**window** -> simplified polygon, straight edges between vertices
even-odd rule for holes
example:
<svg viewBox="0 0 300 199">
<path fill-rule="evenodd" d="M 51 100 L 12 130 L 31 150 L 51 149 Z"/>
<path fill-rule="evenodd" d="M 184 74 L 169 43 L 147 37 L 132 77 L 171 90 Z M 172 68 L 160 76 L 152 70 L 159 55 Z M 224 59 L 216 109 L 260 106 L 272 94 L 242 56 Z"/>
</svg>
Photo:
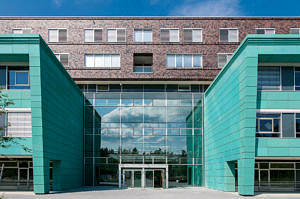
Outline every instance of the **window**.
<svg viewBox="0 0 300 199">
<path fill-rule="evenodd" d="M 7 115 L 7 132 L 6 136 L 9 137 L 30 137 L 32 136 L 31 119 L 31 113 L 29 112 L 8 112 Z"/>
<path fill-rule="evenodd" d="M 125 42 L 126 40 L 126 29 L 108 29 L 107 32 L 107 41 L 110 42 Z"/>
<path fill-rule="evenodd" d="M 227 53 L 219 53 L 218 56 L 218 68 L 221 68 L 226 65 L 226 64 L 230 59 L 232 55 L 231 53 L 225 54 Z"/>
<path fill-rule="evenodd" d="M 258 85 L 257 89 L 260 90 L 280 90 L 280 67 L 264 66 L 262 67 L 258 67 Z"/>
<path fill-rule="evenodd" d="M 86 29 L 84 30 L 85 42 L 102 42 L 102 29 Z"/>
<path fill-rule="evenodd" d="M 202 67 L 202 55 L 198 54 L 171 54 L 167 55 L 167 67 L 170 68 L 198 68 Z"/>
<path fill-rule="evenodd" d="M 220 31 L 220 42 L 237 42 L 239 41 L 238 36 L 238 29 L 236 28 L 221 28 Z"/>
<path fill-rule="evenodd" d="M 7 80 L 6 81 L 7 77 L 7 67 L 3 66 L 0 66 L 0 89 L 4 89 L 6 88 Z"/>
<path fill-rule="evenodd" d="M 135 29 L 134 32 L 134 42 L 152 42 L 152 30 L 150 29 Z"/>
<path fill-rule="evenodd" d="M 296 137 L 299 138 L 300 138 L 300 113 L 296 113 Z"/>
<path fill-rule="evenodd" d="M 160 36 L 161 42 L 179 42 L 179 29 L 171 29 L 163 28 L 165 29 L 161 29 L 161 33 Z"/>
<path fill-rule="evenodd" d="M 290 30 L 290 34 L 300 34 L 300 28 L 291 28 Z"/>
<path fill-rule="evenodd" d="M 286 66 L 259 66 L 258 69 L 258 90 L 271 90 L 290 91 L 296 91 L 300 90 L 300 67 Z"/>
<path fill-rule="evenodd" d="M 12 32 L 14 34 L 29 34 L 33 31 L 32 30 L 31 28 L 15 28 L 17 29 L 13 29 Z"/>
<path fill-rule="evenodd" d="M 191 85 L 178 85 L 178 91 L 190 91 L 191 89 Z"/>
<path fill-rule="evenodd" d="M 256 34 L 275 34 L 275 29 L 273 28 L 257 28 L 256 30 Z"/>
<path fill-rule="evenodd" d="M 280 114 L 257 114 L 256 125 L 256 137 L 280 137 Z"/>
<path fill-rule="evenodd" d="M 61 53 L 59 54 L 55 54 L 58 60 L 66 67 L 70 66 L 68 65 L 69 63 L 68 64 L 68 59 L 69 55 L 65 53 Z"/>
<path fill-rule="evenodd" d="M 99 84 L 97 85 L 96 86 L 96 91 L 98 92 L 109 91 L 109 85 L 107 84 L 100 84 L 102 85 Z"/>
<path fill-rule="evenodd" d="M 48 32 L 49 36 L 48 41 L 51 42 L 67 42 L 67 29 L 49 29 Z"/>
<path fill-rule="evenodd" d="M 20 67 L 16 67 L 14 68 L 10 67 L 9 69 L 8 67 L 8 89 L 28 89 L 30 88 L 29 81 L 29 70 L 25 68 Z"/>
<path fill-rule="evenodd" d="M 202 42 L 202 29 L 183 29 L 183 37 L 184 42 Z"/>
<path fill-rule="evenodd" d="M 7 123 L 6 113 L 4 112 L 0 112 L 0 136 L 5 136 L 6 125 Z"/>
<path fill-rule="evenodd" d="M 97 55 L 85 55 L 85 67 L 92 67 L 109 68 L 120 68 L 120 55 L 114 54 L 101 54 Z"/>
<path fill-rule="evenodd" d="M 134 65 L 134 72 L 137 73 L 150 73 L 152 72 L 153 58 L 153 54 L 151 53 L 134 53 L 134 61 L 133 59 Z"/>
</svg>

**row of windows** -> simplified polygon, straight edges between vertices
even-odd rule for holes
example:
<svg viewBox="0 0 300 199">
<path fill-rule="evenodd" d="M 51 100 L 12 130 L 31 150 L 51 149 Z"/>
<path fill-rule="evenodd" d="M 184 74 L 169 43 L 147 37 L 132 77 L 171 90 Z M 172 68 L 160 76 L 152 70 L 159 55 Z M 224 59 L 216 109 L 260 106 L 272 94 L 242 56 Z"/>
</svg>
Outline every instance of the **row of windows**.
<svg viewBox="0 0 300 199">
<path fill-rule="evenodd" d="M 166 54 L 166 64 L 167 68 L 202 68 L 202 54 Z M 120 68 L 121 65 L 120 56 L 119 54 L 89 54 L 85 56 L 85 62 L 84 66 L 88 68 Z M 139 73 L 151 73 L 152 71 L 153 57 L 153 53 L 134 53 L 134 62 L 133 66 L 134 72 Z M 230 53 L 218 53 L 218 68 L 222 68 L 230 59 L 232 54 Z M 68 67 L 69 60 L 69 55 L 65 53 L 60 54 L 55 54 L 64 66 Z"/>
<path fill-rule="evenodd" d="M 0 66 L 0 89 L 30 89 L 30 88 L 29 67 L 17 66 Z"/>
<path fill-rule="evenodd" d="M 238 28 L 219 28 L 219 42 L 239 42 L 239 32 Z M 183 28 L 183 42 L 202 42 L 202 28 Z M 179 42 L 179 28 L 160 28 L 160 38 L 161 42 Z M 107 42 L 126 42 L 126 28 L 114 28 L 112 29 L 107 29 Z M 103 42 L 103 28 L 97 28 L 95 29 L 84 29 L 84 41 L 88 43 L 99 42 Z M 60 29 L 48 29 L 48 42 L 67 42 L 68 38 L 67 29 L 62 28 Z M 134 29 L 134 42 L 152 42 L 152 29 Z M 257 34 L 275 34 L 275 28 L 257 28 L 256 31 Z M 31 28 L 19 28 L 17 29 L 13 29 L 13 34 L 31 33 Z M 291 34 L 300 34 L 300 28 L 291 28 L 290 31 Z"/>
<path fill-rule="evenodd" d="M 259 113 L 257 114 L 256 123 L 256 137 L 272 137 L 291 138 L 300 138 L 300 114 L 298 113 Z"/>
</svg>

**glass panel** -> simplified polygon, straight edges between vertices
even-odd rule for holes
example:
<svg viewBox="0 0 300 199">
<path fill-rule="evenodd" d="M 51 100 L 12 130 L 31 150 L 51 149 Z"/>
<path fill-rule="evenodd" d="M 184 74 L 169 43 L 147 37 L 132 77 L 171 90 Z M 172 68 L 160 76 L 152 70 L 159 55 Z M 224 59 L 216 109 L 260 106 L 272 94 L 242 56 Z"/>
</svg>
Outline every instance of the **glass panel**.
<svg viewBox="0 0 300 199">
<path fill-rule="evenodd" d="M 112 66 L 110 67 L 115 67 L 120 68 L 120 56 L 118 55 L 112 55 Z"/>
<path fill-rule="evenodd" d="M 18 71 L 17 73 L 16 71 L 16 85 L 28 85 L 29 83 L 29 77 L 28 72 L 22 72 Z"/>
<path fill-rule="evenodd" d="M 258 67 L 258 90 L 279 90 L 280 88 L 280 67 Z"/>
<path fill-rule="evenodd" d="M 294 163 L 271 163 L 270 166 L 270 168 L 294 168 Z"/>
<path fill-rule="evenodd" d="M 193 67 L 193 56 L 191 55 L 184 55 L 184 67 L 187 68 Z"/>
<path fill-rule="evenodd" d="M 220 29 L 220 41 L 223 42 L 227 42 L 228 40 L 228 30 L 226 29 Z"/>
<path fill-rule="evenodd" d="M 270 170 L 270 181 L 273 182 L 295 182 L 295 171 L 293 170 Z"/>
<path fill-rule="evenodd" d="M 194 55 L 193 58 L 193 67 L 201 67 L 201 56 L 199 55 Z"/>
<path fill-rule="evenodd" d="M 294 90 L 294 68 L 292 67 L 281 67 L 281 78 L 282 90 L 290 90 L 290 91 Z"/>
<path fill-rule="evenodd" d="M 167 55 L 167 67 L 175 67 L 175 55 Z"/>
<path fill-rule="evenodd" d="M 263 182 L 268 182 L 269 180 L 267 179 L 269 179 L 268 175 L 269 171 L 265 170 L 260 170 L 260 181 Z"/>
<path fill-rule="evenodd" d="M 153 177 L 153 171 L 152 170 L 150 171 L 145 171 L 145 175 L 146 177 L 145 182 L 145 186 L 148 187 L 153 187 L 154 186 L 153 182 L 154 184 Z"/>
<path fill-rule="evenodd" d="M 200 30 L 193 30 L 193 34 L 192 32 L 193 36 L 193 42 L 201 42 L 202 40 L 201 36 L 202 38 L 202 30 L 198 29 Z"/>
<path fill-rule="evenodd" d="M 94 40 L 94 36 L 93 38 L 94 34 L 93 36 L 94 32 L 94 30 L 85 30 L 84 34 L 85 32 L 85 42 L 93 42 Z"/>
<path fill-rule="evenodd" d="M 94 67 L 95 66 L 94 63 L 94 56 L 92 55 L 85 55 L 85 67 Z"/>
<path fill-rule="evenodd" d="M 141 171 L 134 171 L 134 187 L 141 187 Z"/>
<path fill-rule="evenodd" d="M 299 67 L 295 67 L 295 90 L 300 90 L 300 68 Z"/>
<path fill-rule="evenodd" d="M 168 183 L 170 188 L 173 187 L 183 186 L 187 186 L 188 185 L 187 180 L 187 165 L 169 165 L 168 171 L 169 177 L 169 183 Z"/>
<path fill-rule="evenodd" d="M 144 42 L 152 42 L 152 30 L 144 30 Z"/>
<path fill-rule="evenodd" d="M 259 121 L 259 125 L 260 129 L 259 127 L 260 132 L 273 132 L 273 125 L 272 127 L 273 123 L 273 120 L 269 119 L 260 119 Z"/>
<path fill-rule="evenodd" d="M 111 29 L 107 30 L 107 41 L 110 42 L 116 42 L 117 40 L 116 30 L 114 29 Z"/>
<path fill-rule="evenodd" d="M 0 65 L 0 89 L 5 89 L 6 87 L 6 67 L 1 67 Z"/>
<path fill-rule="evenodd" d="M 104 55 L 96 55 L 94 56 L 95 60 L 94 59 L 95 62 L 95 67 L 105 67 L 104 60 Z"/>
<path fill-rule="evenodd" d="M 176 67 L 178 68 L 182 68 L 183 66 L 182 60 L 183 56 L 181 55 L 176 55 Z"/>
<path fill-rule="evenodd" d="M 143 39 L 143 30 L 135 30 L 134 33 L 134 41 L 137 42 L 143 42 L 142 37 Z"/>
</svg>

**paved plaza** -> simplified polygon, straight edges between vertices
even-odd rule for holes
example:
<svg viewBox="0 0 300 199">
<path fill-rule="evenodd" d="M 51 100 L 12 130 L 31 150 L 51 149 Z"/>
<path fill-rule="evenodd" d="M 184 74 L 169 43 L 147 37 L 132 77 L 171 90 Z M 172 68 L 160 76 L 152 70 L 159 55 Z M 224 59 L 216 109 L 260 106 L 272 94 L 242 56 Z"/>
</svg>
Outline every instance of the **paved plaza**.
<svg viewBox="0 0 300 199">
<path fill-rule="evenodd" d="M 101 187 L 96 189 L 88 188 L 83 187 L 78 189 L 68 191 L 68 192 L 57 193 L 53 193 L 45 195 L 35 195 L 31 192 L 4 192 L 0 193 L 0 196 L 5 199 L 95 199 L 99 198 L 104 199 L 163 199 L 229 199 L 252 198 L 254 199 L 259 198 L 268 199 L 274 198 L 279 199 L 296 198 L 300 199 L 300 193 L 289 193 L 285 194 L 281 193 L 280 194 L 274 193 L 258 193 L 252 197 L 246 197 L 240 196 L 236 193 L 218 191 L 201 187 L 188 188 L 152 189 L 115 189 L 108 187 Z"/>
</svg>

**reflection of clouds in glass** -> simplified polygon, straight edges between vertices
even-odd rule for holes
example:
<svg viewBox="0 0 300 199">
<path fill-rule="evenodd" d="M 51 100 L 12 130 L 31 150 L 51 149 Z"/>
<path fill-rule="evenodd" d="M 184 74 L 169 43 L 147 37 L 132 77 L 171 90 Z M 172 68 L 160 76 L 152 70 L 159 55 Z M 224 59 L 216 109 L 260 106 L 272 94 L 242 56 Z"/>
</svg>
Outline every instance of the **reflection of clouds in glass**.
<svg viewBox="0 0 300 199">
<path fill-rule="evenodd" d="M 150 107 L 144 106 L 146 107 L 97 107 L 96 110 L 101 117 L 102 118 L 102 122 L 107 123 L 120 122 L 120 112 L 122 115 L 121 120 L 123 128 L 129 127 L 143 127 L 142 124 L 143 120 L 147 123 L 154 123 L 158 122 L 162 123 L 167 121 L 170 122 L 176 122 L 185 123 L 187 118 L 191 111 L 191 107 Z M 166 117 L 166 111 L 167 113 L 167 120 Z"/>
<path fill-rule="evenodd" d="M 177 154 L 181 154 L 183 149 L 184 150 L 187 151 L 187 137 L 185 136 L 168 136 L 167 139 L 168 144 L 167 149 L 169 153 L 173 153 L 172 152 Z"/>
</svg>

